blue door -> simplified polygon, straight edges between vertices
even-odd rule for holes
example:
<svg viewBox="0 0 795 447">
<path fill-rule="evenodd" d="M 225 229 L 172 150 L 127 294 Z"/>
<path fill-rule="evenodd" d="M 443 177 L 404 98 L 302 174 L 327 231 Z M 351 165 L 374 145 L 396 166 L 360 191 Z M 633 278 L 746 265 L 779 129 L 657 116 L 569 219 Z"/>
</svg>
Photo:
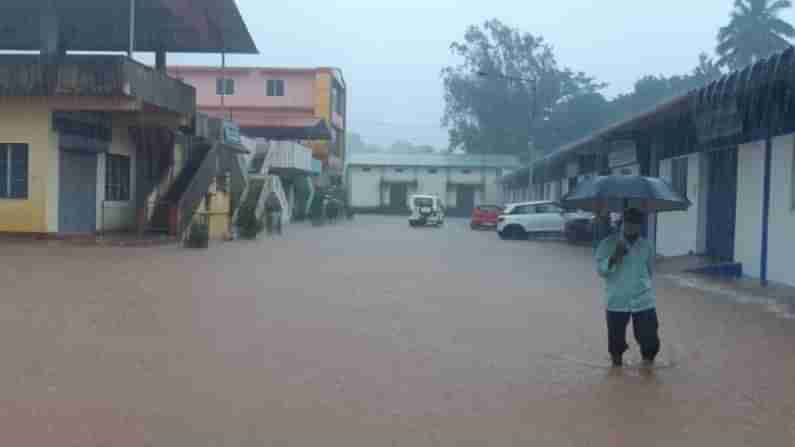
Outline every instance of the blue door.
<svg viewBox="0 0 795 447">
<path fill-rule="evenodd" d="M 89 152 L 66 151 L 60 150 L 59 183 L 59 233 L 94 233 L 96 229 L 96 222 L 97 154 Z"/>
<path fill-rule="evenodd" d="M 738 162 L 737 147 L 708 153 L 709 183 L 707 203 L 707 234 L 706 243 L 707 255 L 728 262 L 734 261 L 737 189 Z"/>
</svg>

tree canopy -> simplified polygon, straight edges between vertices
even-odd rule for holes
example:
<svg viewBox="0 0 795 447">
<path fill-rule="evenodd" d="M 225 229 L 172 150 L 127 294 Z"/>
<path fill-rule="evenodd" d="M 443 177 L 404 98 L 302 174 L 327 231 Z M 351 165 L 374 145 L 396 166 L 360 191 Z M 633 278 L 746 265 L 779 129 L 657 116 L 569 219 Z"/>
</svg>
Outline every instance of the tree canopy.
<svg viewBox="0 0 795 447">
<path fill-rule="evenodd" d="M 496 20 L 490 20 L 481 27 L 473 26 L 468 29 L 462 42 L 454 42 L 451 46 L 452 52 L 463 59 L 459 65 L 445 68 L 442 72 L 446 102 L 443 124 L 448 127 L 451 149 L 461 149 L 470 153 L 505 153 L 527 158 L 533 150 L 533 156 L 541 156 L 615 122 L 645 111 L 666 100 L 700 87 L 723 74 L 717 63 L 704 53 L 700 54 L 698 63 L 690 73 L 675 76 L 645 75 L 635 83 L 633 91 L 608 100 L 599 92 L 606 86 L 587 74 L 560 67 L 554 56 L 552 47 L 540 37 L 508 27 Z"/>
<path fill-rule="evenodd" d="M 784 10 L 793 6 L 790 0 L 735 0 L 734 7 L 729 24 L 721 28 L 718 33 L 718 44 L 716 50 L 720 57 L 719 64 L 732 70 L 741 69 L 775 52 L 786 49 L 791 43 L 786 39 L 795 37 L 795 28 L 778 16 Z"/>
<path fill-rule="evenodd" d="M 442 75 L 444 88 L 445 108 L 442 124 L 449 129 L 451 149 L 462 149 L 469 153 L 495 153 L 527 155 L 536 137 L 543 133 L 543 117 L 561 101 L 596 93 L 605 86 L 584 73 L 560 67 L 554 55 L 553 49 L 543 38 L 511 28 L 495 19 L 486 22 L 481 26 L 472 26 L 466 31 L 463 42 L 452 42 L 451 51 L 462 58 L 460 65 L 443 68 Z"/>
</svg>

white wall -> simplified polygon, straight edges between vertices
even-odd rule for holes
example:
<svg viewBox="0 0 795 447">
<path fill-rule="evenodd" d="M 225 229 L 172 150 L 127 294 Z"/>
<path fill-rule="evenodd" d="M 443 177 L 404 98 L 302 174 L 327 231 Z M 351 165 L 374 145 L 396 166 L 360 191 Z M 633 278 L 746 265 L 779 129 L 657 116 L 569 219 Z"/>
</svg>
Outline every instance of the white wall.
<svg viewBox="0 0 795 447">
<path fill-rule="evenodd" d="M 793 158 L 795 151 L 795 136 L 791 134 L 773 139 L 771 179 L 771 196 L 769 222 L 768 265 L 768 280 L 779 282 L 795 286 L 795 266 L 793 266 L 793 254 L 795 254 L 795 210 L 793 210 L 793 171 L 795 167 Z"/>
<path fill-rule="evenodd" d="M 764 165 L 764 141 L 759 141 L 750 144 L 740 145 L 738 151 L 738 182 L 735 245 L 735 261 L 742 263 L 745 274 L 754 277 L 759 277 L 760 271 L 762 212 L 762 201 Z"/>
<path fill-rule="evenodd" d="M 389 166 L 383 168 L 383 176 L 384 180 L 389 181 L 410 181 L 415 179 L 416 171 L 414 167 Z M 399 172 L 400 169 L 403 172 Z"/>
<path fill-rule="evenodd" d="M 132 230 L 136 224 L 136 213 L 134 200 L 136 188 L 136 151 L 128 130 L 127 121 L 120 119 L 113 119 L 112 140 L 108 153 L 122 155 L 130 157 L 130 201 L 105 202 L 106 166 L 106 154 L 98 154 L 97 191 L 96 229 L 107 231 Z"/>
<path fill-rule="evenodd" d="M 482 170 L 478 168 L 449 168 L 449 174 L 451 182 L 458 184 L 465 184 L 480 185 L 483 180 L 482 175 Z M 468 174 L 464 172 L 468 170 Z"/>
<path fill-rule="evenodd" d="M 416 180 L 417 187 L 409 187 L 409 194 L 436 194 L 443 200 L 448 208 L 456 207 L 456 192 L 454 186 L 448 191 L 448 181 L 458 184 L 466 184 L 479 186 L 485 183 L 486 187 L 485 195 L 479 188 L 475 194 L 475 203 L 498 203 L 500 199 L 500 186 L 496 183 L 497 177 L 497 168 L 485 168 L 407 167 L 396 166 L 382 167 L 371 167 L 369 172 L 364 172 L 363 166 L 348 166 L 348 170 L 350 178 L 351 200 L 352 207 L 371 208 L 381 205 L 389 206 L 389 188 L 387 184 L 379 193 L 379 185 L 382 178 L 386 181 L 410 182 Z M 398 173 L 397 168 L 403 169 Z M 507 195 L 512 191 L 506 191 Z M 383 202 L 379 199 L 383 196 Z"/>
<path fill-rule="evenodd" d="M 363 167 L 359 166 L 350 166 L 348 169 L 350 177 L 351 199 L 351 206 L 361 208 L 369 208 L 378 207 L 380 198 L 379 186 L 383 170 L 378 167 L 371 167 L 369 172 L 365 172 Z"/>
<path fill-rule="evenodd" d="M 703 205 L 699 199 L 701 187 L 707 188 L 706 184 L 701 185 L 700 170 L 700 154 L 691 154 L 683 158 L 688 158 L 688 175 L 687 196 L 693 205 L 686 211 L 658 213 L 657 227 L 657 253 L 666 256 L 679 256 L 698 252 L 698 234 L 700 210 Z M 659 176 L 668 182 L 672 182 L 672 159 L 661 160 Z"/>
<path fill-rule="evenodd" d="M 446 193 L 447 172 L 446 168 L 433 168 L 424 167 L 420 168 L 417 177 L 418 177 L 418 193 L 425 194 L 436 195 L 444 201 Z M 446 200 L 444 205 L 447 205 Z M 437 172 L 430 172 L 434 170 Z"/>
</svg>

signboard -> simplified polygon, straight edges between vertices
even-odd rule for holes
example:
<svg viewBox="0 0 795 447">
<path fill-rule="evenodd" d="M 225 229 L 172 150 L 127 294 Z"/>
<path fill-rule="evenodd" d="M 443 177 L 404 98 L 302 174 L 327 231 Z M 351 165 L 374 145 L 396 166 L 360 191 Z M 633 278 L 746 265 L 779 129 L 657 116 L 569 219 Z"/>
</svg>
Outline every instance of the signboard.
<svg viewBox="0 0 795 447">
<path fill-rule="evenodd" d="M 223 120 L 223 142 L 230 144 L 242 144 L 239 126 L 235 122 L 231 121 Z"/>
<path fill-rule="evenodd" d="M 637 151 L 635 142 L 632 140 L 621 140 L 612 142 L 610 152 L 608 155 L 609 168 L 624 166 L 637 163 Z"/>
</svg>

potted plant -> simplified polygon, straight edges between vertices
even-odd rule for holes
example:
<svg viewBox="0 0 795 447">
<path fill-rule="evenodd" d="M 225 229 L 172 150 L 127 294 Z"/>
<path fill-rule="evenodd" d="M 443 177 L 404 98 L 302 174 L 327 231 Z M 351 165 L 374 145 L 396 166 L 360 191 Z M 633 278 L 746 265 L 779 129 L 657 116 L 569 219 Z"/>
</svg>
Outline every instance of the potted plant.
<svg viewBox="0 0 795 447">
<path fill-rule="evenodd" d="M 209 242 L 209 226 L 205 223 L 193 223 L 190 228 L 188 236 L 185 243 L 186 247 L 191 248 L 208 248 Z"/>
<path fill-rule="evenodd" d="M 253 209 L 246 208 L 239 213 L 238 222 L 239 233 L 241 238 L 251 240 L 256 238 L 264 229 L 264 223 L 256 217 Z"/>
</svg>

